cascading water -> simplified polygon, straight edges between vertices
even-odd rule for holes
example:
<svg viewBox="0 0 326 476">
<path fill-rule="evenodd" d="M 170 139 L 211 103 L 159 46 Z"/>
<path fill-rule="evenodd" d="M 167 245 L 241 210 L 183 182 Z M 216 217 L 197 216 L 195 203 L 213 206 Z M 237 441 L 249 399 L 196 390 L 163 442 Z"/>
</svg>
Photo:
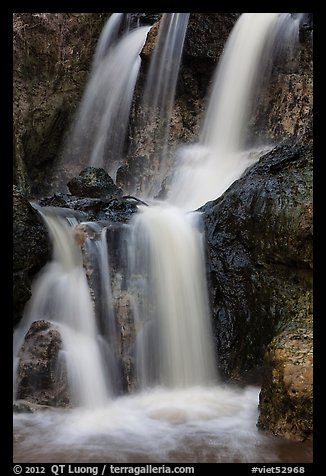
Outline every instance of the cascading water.
<svg viewBox="0 0 326 476">
<path fill-rule="evenodd" d="M 32 293 L 32 297 L 28 304 L 24 317 L 14 336 L 14 349 L 15 371 L 17 367 L 17 357 L 25 335 L 32 322 L 39 320 L 46 320 L 52 322 L 58 327 L 62 340 L 70 388 L 71 400 L 74 405 L 85 407 L 92 407 L 105 404 L 109 395 L 107 385 L 107 380 L 103 372 L 103 366 L 97 340 L 97 331 L 94 312 L 87 279 L 83 268 L 82 255 L 75 242 L 67 221 L 63 218 L 43 211 L 42 215 L 46 223 L 53 241 L 53 259 L 43 270 L 34 283 Z M 77 221 L 70 213 L 70 223 L 77 225 Z"/>
<path fill-rule="evenodd" d="M 123 35 L 120 41 L 114 41 L 117 26 L 114 21 L 113 25 L 108 23 L 108 30 L 99 44 L 89 81 L 78 111 L 71 135 L 69 136 L 63 152 L 63 160 L 67 163 L 78 164 L 82 166 L 90 165 L 107 169 L 114 180 L 116 172 L 123 161 L 123 152 L 132 99 L 141 61 L 139 54 L 144 44 L 149 28 L 144 26 L 130 31 Z M 118 16 L 117 21 L 122 21 Z"/>
<path fill-rule="evenodd" d="M 92 70 L 96 69 L 107 54 L 111 46 L 115 44 L 119 37 L 119 30 L 121 26 L 123 19 L 124 13 L 113 13 L 109 18 L 105 25 L 99 39 L 94 56 Z"/>
<path fill-rule="evenodd" d="M 216 364 L 214 358 L 206 284 L 203 250 L 203 238 L 197 227 L 198 215 L 194 214 L 186 215 L 178 209 L 163 205 L 149 207 L 142 207 L 139 213 L 132 219 L 129 243 L 129 290 L 137 295 L 135 314 L 137 321 L 136 326 L 139 330 L 137 338 L 137 375 L 140 386 L 145 387 L 159 383 L 174 388 L 195 385 L 208 385 L 216 382 Z"/>
<path fill-rule="evenodd" d="M 113 462 L 273 462 L 283 461 L 279 444 L 267 436 L 258 433 L 256 427 L 259 389 L 255 387 L 239 388 L 224 385 L 218 381 L 211 326 L 205 273 L 204 238 L 200 225 L 200 214 L 192 211 L 209 200 L 220 196 L 232 182 L 237 179 L 251 162 L 245 149 L 246 123 L 253 91 L 261 74 L 262 59 L 270 55 L 276 43 L 279 24 L 290 20 L 289 14 L 242 14 L 230 38 L 214 82 L 211 98 L 199 145 L 184 149 L 184 156 L 173 176 L 165 203 L 154 201 L 150 192 L 149 206 L 141 206 L 124 228 L 122 241 L 127 243 L 127 266 L 122 286 L 128 295 L 136 335 L 133 347 L 138 392 L 130 395 L 118 396 L 122 385 L 114 383 L 119 367 L 115 342 L 119 338 L 116 327 L 105 227 L 87 224 L 100 238 L 86 243 L 101 284 L 94 293 L 96 317 L 93 310 L 80 252 L 67 229 L 58 218 L 45 216 L 55 238 L 55 257 L 34 284 L 33 296 L 22 323 L 16 331 L 16 355 L 32 320 L 47 319 L 59 326 L 65 350 L 72 353 L 70 369 L 70 384 L 75 404 L 84 408 L 14 415 L 15 430 L 20 437 L 18 462 Z M 96 112 L 105 101 L 107 89 L 101 88 L 102 80 L 120 79 L 115 74 L 127 45 L 137 55 L 146 31 L 140 29 L 123 38 L 102 58 L 96 70 L 100 76 L 90 82 L 86 110 Z M 123 119 L 119 109 L 125 90 L 122 86 L 112 94 L 115 105 L 104 117 L 117 123 Z M 102 127 L 93 143 L 104 150 Z M 163 106 L 169 111 L 171 97 L 162 96 Z M 135 66 L 132 60 L 129 65 L 130 72 Z M 112 51 L 121 47 L 119 56 Z M 93 145 L 87 153 L 94 154 Z M 41 448 L 38 441 L 47 442 Z M 31 421 L 33 432 L 28 430 Z"/>
<path fill-rule="evenodd" d="M 169 202 L 188 210 L 194 210 L 210 200 L 216 199 L 265 151 L 268 145 L 258 150 L 252 149 L 248 150 L 246 146 L 249 116 L 257 100 L 261 81 L 267 81 L 271 68 L 273 58 L 284 41 L 284 35 L 288 35 L 291 44 L 295 44 L 297 39 L 300 17 L 292 19 L 290 14 L 270 13 L 244 13 L 240 17 L 230 35 L 216 71 L 208 107 L 200 137 L 199 143 L 192 146 L 181 148 L 179 152 L 179 164 L 176 168 L 169 190 L 167 198 Z M 287 34 L 290 29 L 291 35 Z"/>
<path fill-rule="evenodd" d="M 138 187 L 143 195 L 154 196 L 160 191 L 161 184 L 168 170 L 168 139 L 178 76 L 186 31 L 190 13 L 164 13 L 161 19 L 157 39 L 145 83 L 141 106 L 140 128 L 145 131 L 143 148 L 151 163 L 156 162 L 155 170 L 151 172 L 150 177 L 146 176 L 144 182 Z"/>
</svg>

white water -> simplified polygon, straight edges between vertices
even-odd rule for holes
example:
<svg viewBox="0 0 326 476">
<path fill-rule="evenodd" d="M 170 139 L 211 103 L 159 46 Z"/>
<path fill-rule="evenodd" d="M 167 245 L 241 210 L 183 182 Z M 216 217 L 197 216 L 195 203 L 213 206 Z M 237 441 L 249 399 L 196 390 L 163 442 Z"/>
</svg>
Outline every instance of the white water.
<svg viewBox="0 0 326 476">
<path fill-rule="evenodd" d="M 93 307 L 88 284 L 83 266 L 81 253 L 74 240 L 72 232 L 66 220 L 61 217 L 42 213 L 53 241 L 53 260 L 46 265 L 33 283 L 32 297 L 28 303 L 22 320 L 14 335 L 14 372 L 16 372 L 18 356 L 25 335 L 32 323 L 37 320 L 48 320 L 58 327 L 62 340 L 64 357 L 67 368 L 68 379 L 72 403 L 77 406 L 88 407 L 100 406 L 106 403 L 109 396 L 97 339 L 98 334 Z M 77 221 L 73 219 L 75 226 Z"/>
<path fill-rule="evenodd" d="M 158 161 L 158 166 L 156 167 L 155 174 L 151 174 L 150 181 L 145 184 L 142 188 L 142 192 L 147 196 L 154 196 L 159 192 L 162 181 L 167 172 L 168 138 L 173 107 L 185 36 L 189 18 L 189 13 L 164 13 L 161 19 L 158 34 L 154 51 L 152 55 L 144 89 L 142 100 L 143 115 L 141 123 L 141 127 L 145 128 L 148 135 L 150 132 L 150 141 L 145 154 L 152 154 L 151 161 Z"/>
<path fill-rule="evenodd" d="M 66 411 L 48 411 L 35 414 L 18 414 L 14 416 L 17 462 L 132 462 L 297 462 L 311 461 L 311 450 L 305 448 L 291 459 L 290 454 L 281 455 L 276 440 L 258 432 L 256 427 L 259 389 L 254 387 L 240 389 L 219 384 L 216 374 L 205 276 L 203 238 L 198 222 L 199 214 L 185 213 L 222 194 L 231 183 L 239 177 L 250 162 L 247 152 L 242 150 L 244 134 L 242 124 L 238 123 L 236 110 L 226 116 L 230 135 L 216 136 L 217 118 L 205 123 L 201 143 L 196 147 L 185 149 L 185 161 L 190 155 L 195 173 L 185 164 L 179 169 L 167 200 L 179 208 L 157 202 L 148 207 L 142 207 L 128 226 L 130 231 L 129 254 L 128 290 L 133 295 L 135 327 L 138 333 L 135 350 L 138 386 L 142 391 L 135 394 L 112 399 L 107 398 L 105 375 L 106 369 L 97 350 L 80 347 L 80 337 L 73 342 L 68 342 L 67 350 L 75 344 L 75 362 L 87 366 L 87 378 L 102 381 L 99 400 L 91 400 L 94 396 L 93 380 L 88 381 L 84 389 L 85 380 L 77 378 L 79 368 L 75 367 L 72 385 L 75 389 L 78 408 Z M 87 323 L 82 324 L 94 344 L 96 340 L 95 318 L 89 308 L 89 293 L 83 273 L 83 279 L 78 275 L 81 282 L 62 286 L 56 300 L 66 304 L 66 288 L 86 295 L 80 299 L 82 307 L 78 312 L 86 311 Z M 246 85 L 231 85 L 242 90 L 247 99 L 239 102 L 240 114 L 244 119 L 250 105 L 252 76 L 238 73 L 239 84 L 244 79 Z M 76 251 L 68 246 L 68 256 L 60 266 L 57 277 L 60 282 L 70 268 L 69 261 L 80 271 L 80 256 L 70 258 Z M 219 95 L 220 88 L 232 99 L 227 90 L 229 81 L 223 81 L 212 96 L 209 114 L 221 115 Z M 255 22 L 262 18 L 267 38 L 279 14 L 245 14 L 256 15 Z M 240 23 L 257 42 L 265 43 L 262 27 L 258 36 L 248 27 L 249 16 L 241 16 Z M 50 289 L 39 280 L 31 302 L 41 298 L 46 300 Z M 242 42 L 236 42 L 226 50 L 222 70 L 229 67 L 234 50 L 241 47 Z M 251 67 L 259 69 L 261 54 L 260 47 L 256 47 L 256 62 L 252 59 Z M 69 321 L 74 312 L 65 313 L 66 305 L 60 307 L 60 315 Z M 109 279 L 109 270 L 104 266 L 100 273 L 104 281 Z M 86 356 L 90 349 L 92 356 L 92 369 Z M 110 291 L 103 291 L 104 301 L 110 298 Z M 79 387 L 83 401 L 78 401 L 77 380 Z M 105 250 L 100 245 L 100 254 L 106 261 Z M 225 153 L 218 155 L 220 144 Z M 241 54 L 247 55 L 248 44 Z M 234 133 L 235 147 L 230 143 Z M 84 351 L 83 360 L 76 361 Z M 78 319 L 70 326 L 75 329 Z"/>
<path fill-rule="evenodd" d="M 174 388 L 203 384 L 208 385 L 216 382 L 216 363 L 214 358 L 206 282 L 203 237 L 197 227 L 199 216 L 195 214 L 186 215 L 180 210 L 162 204 L 149 207 L 143 206 L 130 222 L 131 231 L 129 242 L 129 291 L 136 294 L 134 313 L 138 330 L 137 343 L 137 375 L 140 386 L 144 387 L 159 383 Z"/>
<path fill-rule="evenodd" d="M 64 157 L 67 162 L 79 163 L 84 166 L 90 165 L 105 168 L 114 180 L 117 170 L 123 161 L 123 154 L 132 98 L 141 62 L 139 54 L 145 42 L 149 27 L 140 27 L 124 35 L 119 42 L 113 43 L 107 54 L 101 59 L 96 59 L 96 67 L 94 67 L 78 111 L 72 133 L 65 146 Z"/>
<path fill-rule="evenodd" d="M 291 19 L 290 14 L 270 13 L 244 13 L 239 18 L 229 37 L 214 77 L 208 108 L 198 144 L 179 149 L 179 161 L 170 188 L 167 199 L 171 203 L 188 210 L 196 209 L 208 201 L 218 198 L 251 165 L 268 149 L 268 145 L 258 150 L 247 150 L 246 143 L 250 114 L 256 101 L 259 100 L 260 83 L 268 79 L 275 51 L 284 40 L 284 23 L 294 32 L 293 23 L 298 33 L 298 22 Z"/>
<path fill-rule="evenodd" d="M 88 259 L 91 260 L 92 275 L 89 277 L 94 295 L 95 308 L 99 330 L 98 341 L 101 351 L 104 357 L 104 367 L 103 372 L 106 377 L 107 384 L 110 389 L 110 395 L 117 395 L 121 393 L 122 384 L 121 373 L 118 359 L 119 335 L 116 320 L 111 283 L 110 262 L 109 253 L 106 235 L 107 231 L 106 227 L 102 228 L 99 224 L 91 222 L 83 224 L 89 229 L 100 235 L 98 239 L 86 239 L 85 243 Z M 98 277 L 93 275 L 98 271 Z"/>
<path fill-rule="evenodd" d="M 162 388 L 153 388 L 149 391 L 121 397 L 113 400 L 104 408 L 45 411 L 32 414 L 14 414 L 15 439 L 14 450 L 14 462 L 57 463 L 171 463 L 281 463 L 290 463 L 311 462 L 311 446 L 277 439 L 258 432 L 256 427 L 259 388 L 249 387 L 242 390 L 223 385 L 211 388 L 197 387 L 170 390 Z"/>
<path fill-rule="evenodd" d="M 105 25 L 102 31 L 98 41 L 94 56 L 93 63 L 93 69 L 97 68 L 100 63 L 108 53 L 110 47 L 118 40 L 119 34 L 119 29 L 121 25 L 123 18 L 124 13 L 112 13 Z"/>
</svg>

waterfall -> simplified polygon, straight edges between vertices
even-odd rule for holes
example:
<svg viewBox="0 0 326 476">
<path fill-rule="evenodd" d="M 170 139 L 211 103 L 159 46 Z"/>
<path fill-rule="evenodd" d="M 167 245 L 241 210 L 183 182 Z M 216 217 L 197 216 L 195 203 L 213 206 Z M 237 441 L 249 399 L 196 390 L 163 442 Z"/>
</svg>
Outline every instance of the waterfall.
<svg viewBox="0 0 326 476">
<path fill-rule="evenodd" d="M 98 41 L 93 60 L 93 65 L 92 70 L 96 69 L 100 63 L 108 53 L 110 47 L 115 44 L 119 36 L 119 30 L 121 26 L 123 19 L 123 13 L 112 13 L 112 14 L 107 21 L 102 31 Z"/>
<path fill-rule="evenodd" d="M 268 145 L 258 150 L 247 148 L 246 143 L 250 114 L 258 97 L 261 83 L 267 81 L 271 68 L 273 59 L 283 42 L 287 45 L 295 44 L 300 18 L 292 19 L 290 14 L 270 13 L 243 13 L 232 30 L 216 70 L 208 106 L 198 144 L 178 149 L 179 157 L 167 197 L 168 201 L 187 210 L 196 209 L 208 201 L 218 198 L 253 162 L 257 160 Z M 287 41 L 284 42 L 284 35 L 288 36 Z"/>
<path fill-rule="evenodd" d="M 141 62 L 139 54 L 144 44 L 149 28 L 144 26 L 127 32 L 119 41 L 113 42 L 115 22 L 120 20 L 120 17 L 115 17 L 113 27 L 109 24 L 108 34 L 104 36 L 104 45 L 100 43 L 96 55 L 91 75 L 77 113 L 73 128 L 64 148 L 63 157 L 66 165 L 70 163 L 82 166 L 90 165 L 105 168 L 114 180 L 117 170 L 123 161 L 124 148 L 132 98 Z M 113 41 L 111 45 L 106 54 L 103 54 L 108 47 L 108 40 Z"/>
<path fill-rule="evenodd" d="M 53 244 L 53 260 L 45 266 L 33 284 L 32 297 L 27 306 L 22 320 L 14 336 L 14 371 L 17 370 L 19 351 L 21 347 L 26 333 L 32 323 L 37 320 L 46 320 L 55 324 L 59 331 L 62 339 L 63 349 L 62 353 L 66 364 L 72 403 L 77 406 L 88 407 L 100 406 L 106 403 L 109 395 L 107 385 L 107 379 L 103 371 L 103 363 L 97 340 L 98 333 L 90 291 L 85 273 L 81 252 L 75 243 L 70 223 L 77 226 L 78 222 L 70 213 L 69 221 L 62 217 L 42 210 L 41 214 L 48 228 Z"/>
<path fill-rule="evenodd" d="M 153 197 L 159 192 L 162 181 L 167 172 L 168 158 L 168 140 L 177 82 L 186 32 L 190 13 L 164 13 L 161 19 L 155 46 L 147 75 L 141 102 L 141 109 L 140 126 L 145 133 L 145 155 L 149 156 L 152 164 L 155 160 L 157 164 L 144 184 L 140 187 L 144 195 Z"/>
<path fill-rule="evenodd" d="M 200 217 L 196 214 L 185 214 L 177 208 L 157 204 L 151 207 L 141 207 L 140 211 L 133 219 L 130 225 L 131 229 L 129 244 L 129 291 L 137 296 L 134 312 L 138 333 L 136 346 L 137 350 L 137 378 L 141 387 L 163 384 L 174 388 L 215 383 L 216 375 L 207 293 L 203 249 L 203 237 L 197 226 Z"/>
<path fill-rule="evenodd" d="M 128 264 L 123 271 L 126 275 L 126 291 L 130 298 L 136 336 L 134 351 L 137 384 L 139 389 L 162 385 L 186 388 L 196 385 L 210 385 L 217 380 L 205 271 L 204 240 L 199 213 L 187 213 L 209 200 L 218 197 L 260 155 L 244 149 L 247 124 L 255 91 L 270 69 L 275 50 L 280 51 L 282 37 L 294 44 L 300 18 L 293 19 L 290 14 L 267 13 L 259 14 L 241 14 L 230 36 L 215 75 L 207 112 L 198 144 L 181 150 L 184 155 L 173 176 L 166 202 L 150 199 L 150 206 L 141 206 L 127 226 Z M 26 309 L 26 316 L 15 334 L 16 357 L 25 334 L 33 320 L 46 319 L 59 325 L 65 351 L 73 401 L 79 405 L 94 405 L 104 403 L 109 395 L 118 395 L 122 389 L 121 368 L 118 355 L 120 338 L 115 319 L 106 233 L 106 227 L 95 223 L 86 225 L 99 237 L 95 240 L 84 239 L 93 271 L 90 278 L 95 305 L 94 309 L 79 249 L 73 239 L 66 219 L 49 213 L 42 213 L 54 243 L 53 261 L 47 265 L 34 284 L 32 298 Z M 103 159 L 109 137 L 126 130 L 130 103 L 140 63 L 139 53 L 149 29 L 145 27 L 135 28 L 118 39 L 118 31 L 123 14 L 114 14 L 110 18 L 101 36 L 95 56 L 92 75 L 81 105 L 73 139 L 92 156 Z M 150 108 L 149 118 L 156 114 L 159 122 L 167 123 L 172 110 L 183 45 L 189 14 L 164 14 L 144 91 L 143 104 Z M 157 174 L 148 185 L 155 188 L 162 178 L 160 165 Z M 69 218 L 73 226 L 77 224 L 76 218 Z M 121 147 L 123 132 L 118 140 Z"/>
<path fill-rule="evenodd" d="M 90 262 L 91 270 L 89 278 L 94 295 L 95 309 L 98 325 L 99 334 L 98 339 L 101 350 L 104 356 L 104 371 L 110 390 L 111 395 L 117 395 L 121 393 L 122 389 L 122 383 L 120 363 L 118 358 L 119 350 L 118 351 L 119 335 L 116 320 L 111 282 L 110 261 L 107 240 L 107 228 L 96 223 L 88 222 L 87 225 L 88 229 L 98 235 L 98 239 L 86 239 L 85 245 Z"/>
<path fill-rule="evenodd" d="M 278 31 L 284 20 L 282 14 L 242 14 L 230 36 L 216 75 L 210 101 L 199 144 L 186 150 L 188 163 L 178 168 L 169 192 L 166 203 L 154 202 L 152 207 L 143 207 L 130 223 L 131 231 L 129 243 L 129 253 L 130 267 L 129 271 L 130 287 L 136 295 L 134 313 L 138 334 L 136 346 L 137 352 L 137 375 L 140 386 L 149 386 L 156 382 L 173 387 L 206 384 L 214 381 L 214 370 L 215 366 L 206 283 L 203 238 L 200 232 L 200 222 L 198 214 L 184 213 L 202 205 L 209 199 L 218 198 L 235 179 L 239 178 L 248 165 L 258 158 L 259 154 L 252 156 L 243 150 L 246 125 L 252 101 L 253 90 L 265 76 Z"/>
<path fill-rule="evenodd" d="M 281 49 L 280 43 L 285 34 L 288 41 L 295 41 L 299 17 L 293 20 L 290 14 L 268 13 L 246 13 L 241 15 L 230 36 L 214 78 L 208 106 L 198 144 L 180 147 L 173 159 L 175 168 L 171 177 L 167 177 L 168 135 L 182 50 L 189 14 L 163 14 L 158 41 L 149 71 L 143 99 L 144 117 L 158 123 L 160 140 L 154 146 L 157 162 L 142 188 L 143 198 L 149 205 L 140 205 L 129 221 L 119 228 L 120 250 L 116 257 L 121 275 L 121 293 L 128 303 L 132 324 L 130 355 L 135 372 L 136 390 L 132 395 L 121 395 L 123 389 L 121 337 L 116 321 L 107 231 L 113 223 L 104 219 L 100 223 L 80 222 L 71 210 L 39 210 L 49 230 L 53 246 L 53 258 L 37 276 L 22 320 L 14 334 L 14 381 L 18 365 L 19 353 L 30 325 L 37 320 L 48 320 L 57 327 L 62 338 L 62 355 L 66 363 L 72 407 L 67 411 L 39 412 L 35 414 L 15 414 L 18 447 L 22 438 L 22 453 L 30 446 L 30 459 L 40 458 L 40 441 L 45 442 L 43 457 L 48 462 L 47 445 L 55 461 L 67 461 L 62 458 L 67 446 L 77 461 L 118 462 L 186 461 L 231 462 L 253 462 L 263 454 L 267 462 L 278 462 L 278 457 L 270 448 L 275 441 L 258 433 L 256 427 L 259 389 L 252 387 L 241 389 L 222 384 L 219 380 L 214 346 L 205 267 L 205 237 L 198 207 L 220 196 L 260 156 L 261 150 L 247 148 L 248 123 L 260 81 L 266 81 L 274 54 Z M 114 178 L 122 159 L 131 102 L 140 64 L 140 53 L 149 29 L 141 26 L 118 37 L 123 14 L 111 15 L 98 45 L 89 82 L 81 103 L 69 146 L 72 159 L 96 166 L 104 166 Z M 87 232 L 83 237 L 83 254 L 72 231 L 78 224 L 86 227 Z M 168 178 L 166 202 L 153 199 L 163 180 Z M 86 275 L 86 267 L 91 266 L 91 272 Z M 285 25 L 292 21 L 290 31 Z"/>
</svg>

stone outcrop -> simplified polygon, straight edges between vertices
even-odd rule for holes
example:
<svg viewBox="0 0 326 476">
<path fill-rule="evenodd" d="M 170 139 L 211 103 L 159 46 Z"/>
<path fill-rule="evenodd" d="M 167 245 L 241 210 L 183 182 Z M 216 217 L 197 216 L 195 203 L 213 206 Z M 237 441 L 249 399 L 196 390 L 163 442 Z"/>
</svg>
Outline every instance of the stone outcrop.
<svg viewBox="0 0 326 476">
<path fill-rule="evenodd" d="M 276 435 L 293 440 L 301 441 L 312 438 L 313 426 L 313 339 L 311 322 L 301 322 L 297 328 L 285 330 L 276 336 L 267 347 L 264 363 L 264 371 L 259 406 L 260 413 L 258 423 L 259 427 Z"/>
<path fill-rule="evenodd" d="M 82 220 L 95 221 L 107 220 L 113 223 L 124 223 L 128 221 L 132 215 L 137 211 L 138 205 L 143 203 L 133 197 L 127 196 L 111 196 L 108 198 L 100 198 L 78 197 L 62 193 L 56 193 L 54 195 L 40 199 L 38 203 L 42 206 L 48 206 L 69 208 L 74 210 Z"/>
<path fill-rule="evenodd" d="M 101 198 L 111 196 L 117 196 L 122 195 L 122 190 L 116 186 L 112 179 L 104 169 L 95 167 L 87 167 L 80 172 L 79 176 L 73 178 L 67 183 L 68 188 L 72 195 L 79 197 Z"/>
<path fill-rule="evenodd" d="M 24 307 L 31 295 L 31 283 L 35 275 L 50 257 L 50 247 L 48 235 L 46 227 L 37 211 L 32 206 L 15 185 L 13 188 L 13 291 L 14 313 L 14 325 L 21 319 Z"/>
<path fill-rule="evenodd" d="M 58 355 L 62 346 L 60 333 L 52 324 L 46 321 L 35 321 L 31 326 L 26 336 L 18 357 L 20 359 L 17 372 L 17 400 L 22 399 L 39 405 L 60 406 L 65 406 L 69 404 L 69 398 L 66 369 L 64 364 L 60 360 Z"/>
<path fill-rule="evenodd" d="M 312 350 L 311 346 L 312 318 L 312 147 L 299 147 L 279 146 L 263 157 L 254 165 L 217 200 L 207 204 L 202 208 L 207 238 L 209 288 L 215 332 L 216 346 L 220 369 L 226 379 L 244 381 L 255 378 L 262 384 L 260 410 L 260 426 L 269 431 L 294 439 L 303 438 L 311 434 L 312 394 L 311 378 Z M 261 382 L 261 369 L 264 377 Z"/>
<path fill-rule="evenodd" d="M 232 184 L 220 198 L 202 207 L 207 239 L 208 267 L 211 301 L 216 332 L 217 350 L 221 369 L 228 378 L 237 378 L 262 363 L 265 348 L 282 326 L 310 314 L 312 294 L 312 149 L 279 146 L 263 157 L 241 178 Z"/>
</svg>

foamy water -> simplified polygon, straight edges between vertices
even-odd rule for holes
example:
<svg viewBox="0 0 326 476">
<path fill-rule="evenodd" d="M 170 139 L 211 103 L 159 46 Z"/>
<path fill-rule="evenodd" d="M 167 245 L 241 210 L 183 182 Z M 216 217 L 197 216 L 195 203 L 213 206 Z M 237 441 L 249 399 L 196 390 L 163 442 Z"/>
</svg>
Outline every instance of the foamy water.
<svg viewBox="0 0 326 476">
<path fill-rule="evenodd" d="M 43 411 L 33 414 L 14 414 L 15 443 L 14 448 L 14 462 L 106 462 L 132 463 L 149 462 L 280 462 L 311 462 L 311 449 L 308 445 L 289 443 L 269 437 L 258 431 L 256 427 L 259 388 L 250 386 L 244 389 L 239 389 L 228 386 L 218 387 L 192 387 L 187 389 L 169 390 L 158 387 L 138 394 L 120 397 L 108 403 L 105 408 L 92 410 L 88 409 L 56 410 Z"/>
</svg>

